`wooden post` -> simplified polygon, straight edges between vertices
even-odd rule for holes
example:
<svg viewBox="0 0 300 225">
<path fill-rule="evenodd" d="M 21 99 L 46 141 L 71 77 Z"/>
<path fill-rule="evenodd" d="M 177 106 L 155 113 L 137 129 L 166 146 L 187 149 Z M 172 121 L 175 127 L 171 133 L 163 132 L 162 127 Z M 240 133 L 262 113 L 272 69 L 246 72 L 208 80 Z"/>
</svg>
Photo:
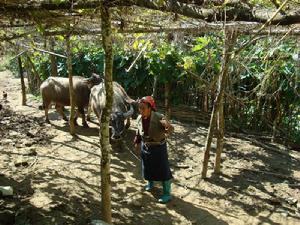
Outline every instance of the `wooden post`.
<svg viewBox="0 0 300 225">
<path fill-rule="evenodd" d="M 207 174 L 208 164 L 210 154 L 211 144 L 213 136 L 213 132 L 215 128 L 217 115 L 220 109 L 221 105 L 221 101 L 223 97 L 223 93 L 228 72 L 230 57 L 232 53 L 233 46 L 235 42 L 235 32 L 231 31 L 232 32 L 225 32 L 225 44 L 223 52 L 223 56 L 222 69 L 219 80 L 219 87 L 217 95 L 214 101 L 212 114 L 211 115 L 210 124 L 207 136 L 206 141 L 204 156 L 202 171 L 202 178 L 206 178 Z"/>
<path fill-rule="evenodd" d="M 203 94 L 204 98 L 203 103 L 203 110 L 204 112 L 208 112 L 208 106 L 209 102 L 208 91 L 205 89 Z"/>
<path fill-rule="evenodd" d="M 151 96 L 155 99 L 156 99 L 157 93 L 157 80 L 158 80 L 157 76 L 154 76 L 154 78 L 152 90 L 152 95 Z"/>
<path fill-rule="evenodd" d="M 19 72 L 21 81 L 22 98 L 22 105 L 26 105 L 26 89 L 24 79 L 24 77 L 22 63 L 21 56 L 19 56 L 18 59 Z"/>
<path fill-rule="evenodd" d="M 51 67 L 51 76 L 58 76 L 57 67 L 57 65 L 56 56 L 52 54 L 50 55 Z M 54 52 L 54 46 L 55 44 L 54 37 L 51 37 L 50 40 L 50 51 L 53 52 Z"/>
<path fill-rule="evenodd" d="M 100 137 L 100 143 L 102 156 L 101 159 L 101 201 L 102 205 L 101 210 L 102 216 L 104 221 L 108 223 L 112 223 L 111 212 L 111 183 L 110 172 L 111 150 L 112 152 L 111 146 L 109 142 L 109 124 L 112 107 L 113 99 L 113 85 L 112 80 L 113 62 L 112 39 L 111 19 L 111 15 L 108 7 L 104 5 L 105 0 L 102 0 L 100 9 L 101 11 L 101 18 L 102 40 L 105 56 L 104 68 L 105 80 L 106 100 L 106 104 L 101 117 L 101 123 L 99 135 Z"/>
<path fill-rule="evenodd" d="M 217 122 L 217 145 L 216 154 L 214 171 L 216 174 L 220 174 L 221 172 L 221 154 L 223 150 L 224 140 L 224 129 L 225 125 L 224 114 L 224 106 L 223 102 L 224 96 L 224 92 L 221 93 L 220 105 L 218 113 Z M 219 80 L 219 84 L 221 81 L 222 80 Z M 219 88 L 220 90 L 220 87 Z"/>
<path fill-rule="evenodd" d="M 167 119 L 170 119 L 171 114 L 170 99 L 170 94 L 171 84 L 168 80 L 165 84 L 165 115 Z"/>
<path fill-rule="evenodd" d="M 69 85 L 70 103 L 71 108 L 69 120 L 70 130 L 70 132 L 73 136 L 75 133 L 75 125 L 74 121 L 75 113 L 74 94 L 73 86 L 72 67 L 72 60 L 70 42 L 70 37 L 68 34 L 66 37 L 66 41 L 67 59 L 67 65 L 69 76 Z"/>
</svg>

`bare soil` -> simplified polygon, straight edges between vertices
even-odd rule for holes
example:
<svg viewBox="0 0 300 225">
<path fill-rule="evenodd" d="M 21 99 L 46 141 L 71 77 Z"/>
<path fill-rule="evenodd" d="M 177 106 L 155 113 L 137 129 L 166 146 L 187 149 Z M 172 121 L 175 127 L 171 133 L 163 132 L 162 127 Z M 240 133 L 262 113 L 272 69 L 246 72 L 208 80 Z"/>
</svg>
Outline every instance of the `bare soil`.
<svg viewBox="0 0 300 225">
<path fill-rule="evenodd" d="M 222 175 L 217 176 L 212 173 L 215 153 L 214 142 L 210 159 L 208 179 L 201 179 L 202 160 L 207 128 L 198 125 L 172 121 L 175 131 L 168 141 L 170 162 L 174 177 L 172 188 L 173 201 L 165 205 L 156 202 L 161 192 L 161 184 L 157 184 L 153 192 L 143 192 L 144 181 L 141 176 L 141 163 L 133 153 L 133 139 L 136 127 L 134 119 L 131 126 L 124 136 L 123 151 L 118 144 L 113 144 L 111 167 L 112 195 L 112 215 L 114 224 L 152 225 L 161 224 L 219 224 L 300 224 L 300 190 L 300 153 L 281 145 L 268 142 L 260 136 L 251 136 L 243 134 L 226 133 L 224 151 L 222 155 Z M 50 112 L 51 125 L 44 123 L 44 111 L 37 109 L 42 102 L 28 93 L 27 106 L 21 106 L 20 81 L 12 76 L 9 71 L 0 72 L 0 103 L 2 107 L 0 113 L 0 186 L 12 186 L 15 194 L 11 197 L 4 196 L 0 197 L 0 225 L 26 224 L 30 225 L 67 224 L 86 225 L 97 219 L 101 219 L 100 157 L 98 127 L 95 117 L 89 128 L 82 127 L 80 120 L 76 136 L 70 135 L 68 126 L 53 108 Z M 7 92 L 7 102 L 2 96 L 3 91 Z"/>
</svg>

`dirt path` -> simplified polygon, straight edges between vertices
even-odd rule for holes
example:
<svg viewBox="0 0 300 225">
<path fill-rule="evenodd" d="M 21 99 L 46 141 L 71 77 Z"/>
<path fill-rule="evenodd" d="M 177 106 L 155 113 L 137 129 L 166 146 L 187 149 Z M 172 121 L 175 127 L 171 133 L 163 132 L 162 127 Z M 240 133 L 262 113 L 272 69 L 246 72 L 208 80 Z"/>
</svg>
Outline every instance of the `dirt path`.
<svg viewBox="0 0 300 225">
<path fill-rule="evenodd" d="M 141 191 L 144 184 L 141 178 L 140 163 L 130 151 L 135 130 L 135 120 L 124 137 L 126 149 L 121 153 L 115 148 L 112 154 L 111 170 L 112 188 L 112 212 L 114 224 L 210 224 L 300 224 L 297 202 L 300 202 L 299 186 L 300 180 L 300 154 L 291 150 L 288 154 L 282 154 L 256 146 L 248 140 L 243 140 L 227 135 L 223 157 L 222 170 L 224 175 L 217 177 L 212 174 L 214 152 L 212 153 L 209 168 L 209 179 L 203 181 L 200 177 L 203 149 L 207 129 L 191 124 L 183 124 L 173 121 L 175 133 L 169 142 L 169 150 L 170 160 L 175 177 L 172 188 L 173 200 L 166 205 L 157 204 L 161 189 L 159 184 L 152 194 Z M 20 83 L 8 72 L 0 72 L 0 102 L 4 107 L 0 112 L 0 186 L 11 185 L 15 192 L 14 197 L 0 197 L 0 225 L 20 224 L 41 225 L 65 224 L 88 225 L 92 220 L 101 218 L 100 211 L 100 155 L 97 123 L 89 123 L 90 128 L 77 127 L 77 136 L 73 137 L 69 134 L 67 126 L 53 109 L 50 114 L 51 126 L 44 123 L 43 111 L 37 109 L 41 103 L 29 94 L 27 106 L 21 106 Z M 264 144 L 283 152 L 288 152 L 285 147 L 264 142 Z M 6 91 L 8 95 L 8 102 L 4 103 L 1 91 Z M 280 176 L 261 172 L 266 171 L 281 175 Z"/>
</svg>

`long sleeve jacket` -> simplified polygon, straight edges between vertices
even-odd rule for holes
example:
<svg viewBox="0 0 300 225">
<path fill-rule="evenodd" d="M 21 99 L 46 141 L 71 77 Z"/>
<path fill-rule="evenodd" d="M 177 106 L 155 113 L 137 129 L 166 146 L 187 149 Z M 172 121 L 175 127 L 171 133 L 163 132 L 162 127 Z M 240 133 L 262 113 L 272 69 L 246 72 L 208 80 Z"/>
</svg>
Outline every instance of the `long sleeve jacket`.
<svg viewBox="0 0 300 225">
<path fill-rule="evenodd" d="M 166 134 L 164 126 L 161 124 L 160 119 L 161 121 L 164 117 L 163 115 L 157 112 L 153 111 L 152 110 L 150 118 L 150 122 L 148 132 L 147 131 L 145 132 L 143 128 L 143 124 L 141 114 L 137 119 L 137 126 L 138 126 L 136 138 L 136 143 L 140 142 L 141 139 L 146 142 L 161 142 L 166 138 Z M 145 133 L 149 135 L 146 136 Z"/>
</svg>

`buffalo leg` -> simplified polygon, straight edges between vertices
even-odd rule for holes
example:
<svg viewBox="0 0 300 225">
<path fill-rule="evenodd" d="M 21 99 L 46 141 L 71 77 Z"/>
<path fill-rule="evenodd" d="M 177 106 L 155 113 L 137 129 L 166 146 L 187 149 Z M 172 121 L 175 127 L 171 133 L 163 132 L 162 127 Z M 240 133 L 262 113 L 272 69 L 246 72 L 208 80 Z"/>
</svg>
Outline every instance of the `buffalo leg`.
<svg viewBox="0 0 300 225">
<path fill-rule="evenodd" d="M 49 108 L 49 104 L 44 104 L 45 117 L 45 121 L 48 123 L 50 123 L 50 121 L 48 115 Z"/>
<path fill-rule="evenodd" d="M 89 102 L 87 110 L 87 119 L 85 120 L 90 121 L 91 121 L 90 115 L 91 113 L 92 108 L 91 110 L 91 105 Z"/>
<path fill-rule="evenodd" d="M 68 121 L 68 120 L 66 116 L 63 111 L 63 106 L 56 104 L 55 107 L 56 109 L 62 117 L 64 119 L 62 120 Z"/>
<path fill-rule="evenodd" d="M 88 127 L 88 125 L 86 121 L 85 115 L 84 108 L 78 108 L 78 110 L 82 118 L 82 124 L 84 127 Z"/>
<path fill-rule="evenodd" d="M 78 110 L 76 110 L 74 118 L 74 125 L 77 126 L 78 126 L 77 120 L 79 112 L 78 114 Z"/>
</svg>

